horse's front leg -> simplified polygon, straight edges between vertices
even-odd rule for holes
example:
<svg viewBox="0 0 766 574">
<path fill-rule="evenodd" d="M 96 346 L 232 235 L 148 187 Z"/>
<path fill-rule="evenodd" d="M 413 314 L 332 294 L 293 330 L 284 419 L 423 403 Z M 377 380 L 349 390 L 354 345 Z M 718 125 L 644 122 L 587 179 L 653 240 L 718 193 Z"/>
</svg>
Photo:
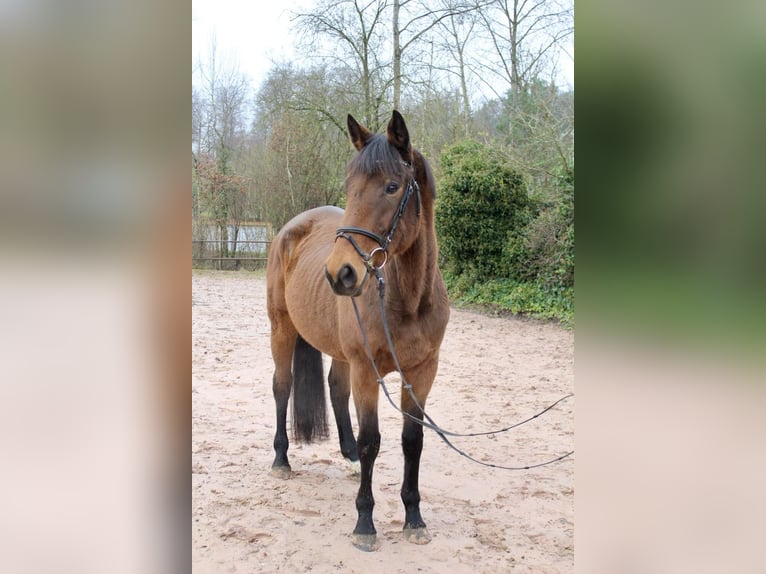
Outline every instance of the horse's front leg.
<svg viewBox="0 0 766 574">
<path fill-rule="evenodd" d="M 358 516 L 356 526 L 352 534 L 353 544 L 358 548 L 365 551 L 375 551 L 378 547 L 376 531 L 373 521 L 374 498 L 372 492 L 372 481 L 374 464 L 379 451 L 380 443 L 380 437 L 378 417 L 378 386 L 376 378 L 368 366 L 357 367 L 352 365 L 351 372 L 351 380 L 354 400 L 359 420 L 359 430 L 357 440 L 357 448 L 361 465 L 361 476 L 360 485 L 356 499 L 356 505 Z"/>
<path fill-rule="evenodd" d="M 403 421 L 402 444 L 404 459 L 404 474 L 401 492 L 401 496 L 405 509 L 404 535 L 407 540 L 416 544 L 427 544 L 431 539 L 420 511 L 419 473 L 420 461 L 423 445 L 423 426 L 408 416 L 405 416 Z M 402 387 L 401 402 L 402 411 L 410 415 L 419 421 L 423 419 L 423 413 L 420 407 L 425 408 L 426 400 L 436 374 L 437 360 L 428 361 L 405 373 L 406 380 L 412 386 L 411 390 Z M 413 400 L 413 394 L 417 401 Z"/>
</svg>

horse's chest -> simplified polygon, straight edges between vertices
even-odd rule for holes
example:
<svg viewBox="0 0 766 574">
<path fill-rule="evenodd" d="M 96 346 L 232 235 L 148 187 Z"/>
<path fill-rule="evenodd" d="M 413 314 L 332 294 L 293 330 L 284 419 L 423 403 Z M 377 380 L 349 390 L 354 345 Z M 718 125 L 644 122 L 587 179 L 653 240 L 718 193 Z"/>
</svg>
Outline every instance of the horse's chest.
<svg viewBox="0 0 766 574">
<path fill-rule="evenodd" d="M 421 317 L 408 321 L 404 321 L 391 328 L 391 336 L 396 353 L 402 366 L 406 368 L 407 365 L 416 365 L 433 356 L 438 352 L 443 337 L 445 325 L 441 325 L 431 317 Z"/>
</svg>

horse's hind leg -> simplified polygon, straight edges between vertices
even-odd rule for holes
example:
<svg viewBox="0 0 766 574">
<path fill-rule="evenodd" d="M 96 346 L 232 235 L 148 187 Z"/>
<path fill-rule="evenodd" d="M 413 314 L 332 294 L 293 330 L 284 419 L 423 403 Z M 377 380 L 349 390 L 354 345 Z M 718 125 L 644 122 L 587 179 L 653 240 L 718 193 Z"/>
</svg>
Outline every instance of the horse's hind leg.
<svg viewBox="0 0 766 574">
<path fill-rule="evenodd" d="M 292 384 L 292 359 L 297 337 L 297 332 L 289 319 L 285 317 L 283 321 L 272 321 L 271 347 L 275 368 L 273 379 L 273 391 L 276 407 L 276 431 L 274 441 L 275 458 L 272 467 L 272 474 L 284 478 L 290 477 L 291 468 L 287 456 L 289 444 L 286 426 L 287 413 Z"/>
<path fill-rule="evenodd" d="M 427 544 L 431 539 L 420 512 L 419 473 L 420 460 L 423 444 L 423 426 L 409 417 L 405 416 L 403 421 L 402 440 L 402 446 L 404 457 L 404 474 L 401 492 L 401 496 L 405 509 L 404 535 L 407 540 L 416 544 Z M 437 360 L 425 362 L 413 370 L 406 373 L 406 378 L 412 389 L 402 389 L 402 410 L 418 420 L 423 420 L 423 413 L 420 407 L 425 408 L 425 403 L 436 373 Z M 412 395 L 417 399 L 417 403 L 413 400 Z"/>
<path fill-rule="evenodd" d="M 350 383 L 350 368 L 348 364 L 333 359 L 328 378 L 331 401 L 337 426 L 341 452 L 350 465 L 354 474 L 358 474 L 360 470 L 360 465 L 356 442 L 351 424 L 349 410 L 349 399 L 351 390 Z"/>
</svg>

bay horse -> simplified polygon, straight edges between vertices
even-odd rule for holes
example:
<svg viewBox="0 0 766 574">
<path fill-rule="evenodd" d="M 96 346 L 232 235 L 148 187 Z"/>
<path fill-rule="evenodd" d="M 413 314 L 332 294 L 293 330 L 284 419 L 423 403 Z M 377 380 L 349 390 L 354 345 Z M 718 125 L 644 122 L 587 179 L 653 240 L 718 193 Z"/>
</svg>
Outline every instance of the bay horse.
<svg viewBox="0 0 766 574">
<path fill-rule="evenodd" d="M 440 348 L 450 313 L 446 289 L 437 263 L 438 251 L 434 226 L 435 181 L 427 159 L 412 146 L 402 114 L 394 110 L 385 134 L 374 134 L 348 114 L 348 134 L 357 152 L 346 168 L 346 211 L 333 207 L 320 207 L 298 214 L 279 231 L 270 248 L 267 266 L 267 306 L 271 327 L 271 348 L 274 362 L 273 389 L 276 407 L 275 457 L 271 473 L 285 478 L 290 476 L 286 419 L 291 387 L 293 394 L 293 433 L 295 440 L 307 442 L 327 435 L 321 353 L 332 358 L 328 381 L 343 457 L 360 467 L 360 485 L 356 499 L 357 521 L 351 537 L 355 546 L 367 552 L 378 548 L 373 516 L 372 472 L 380 445 L 378 413 L 379 384 L 375 369 L 382 375 L 395 371 L 396 358 L 411 389 L 401 394 L 404 471 L 401 495 L 405 511 L 404 535 L 407 540 L 421 544 L 431 541 L 420 511 L 419 466 L 423 443 L 422 411 L 436 375 Z M 358 436 L 354 439 L 349 413 L 349 394 L 353 395 L 358 423 Z M 391 353 L 382 324 L 381 296 L 395 355 Z M 375 288 L 384 280 L 385 294 Z M 351 301 L 358 307 L 359 322 Z"/>
</svg>

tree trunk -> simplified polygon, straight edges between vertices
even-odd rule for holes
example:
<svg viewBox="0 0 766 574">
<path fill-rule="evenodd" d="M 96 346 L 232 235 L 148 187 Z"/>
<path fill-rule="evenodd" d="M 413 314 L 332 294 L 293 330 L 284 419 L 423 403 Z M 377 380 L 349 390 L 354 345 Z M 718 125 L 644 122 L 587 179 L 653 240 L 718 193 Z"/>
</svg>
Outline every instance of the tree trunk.
<svg viewBox="0 0 766 574">
<path fill-rule="evenodd" d="M 394 109 L 400 110 L 401 73 L 401 52 L 400 39 L 399 18 L 400 0 L 393 0 L 393 22 L 392 26 L 393 34 L 393 103 Z"/>
</svg>

